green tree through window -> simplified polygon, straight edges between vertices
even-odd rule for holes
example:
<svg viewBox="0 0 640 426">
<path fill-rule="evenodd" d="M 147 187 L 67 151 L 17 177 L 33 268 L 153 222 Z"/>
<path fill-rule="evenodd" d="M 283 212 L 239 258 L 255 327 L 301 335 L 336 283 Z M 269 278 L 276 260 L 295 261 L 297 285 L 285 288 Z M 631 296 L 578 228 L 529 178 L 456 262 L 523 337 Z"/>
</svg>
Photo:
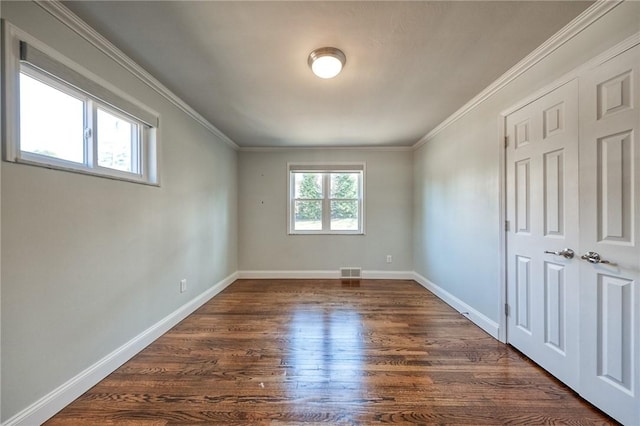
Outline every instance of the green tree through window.
<svg viewBox="0 0 640 426">
<path fill-rule="evenodd" d="M 316 171 L 291 171 L 292 196 L 291 201 L 291 231 L 313 232 L 360 233 L 362 229 L 362 220 L 361 216 L 362 202 L 361 193 L 363 172 L 359 170 Z"/>
<path fill-rule="evenodd" d="M 322 203 L 321 201 L 323 197 L 321 180 L 322 176 L 316 173 L 303 173 L 305 174 L 300 174 L 301 178 L 298 186 L 296 198 L 303 199 L 296 203 L 296 221 L 320 221 L 322 216 Z"/>
<path fill-rule="evenodd" d="M 332 203 L 331 210 L 331 219 L 348 219 L 357 218 L 357 211 L 358 207 L 357 200 L 358 196 L 357 183 L 357 174 L 349 173 L 331 173 L 331 198 L 336 200 Z"/>
</svg>

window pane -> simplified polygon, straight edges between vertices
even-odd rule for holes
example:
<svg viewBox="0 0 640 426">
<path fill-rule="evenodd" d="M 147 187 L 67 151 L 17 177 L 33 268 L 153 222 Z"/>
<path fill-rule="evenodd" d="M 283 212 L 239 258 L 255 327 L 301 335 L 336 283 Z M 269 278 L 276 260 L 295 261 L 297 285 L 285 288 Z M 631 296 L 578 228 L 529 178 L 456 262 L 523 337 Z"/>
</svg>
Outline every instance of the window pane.
<svg viewBox="0 0 640 426">
<path fill-rule="evenodd" d="M 333 200 L 331 202 L 331 230 L 357 231 L 359 229 L 358 222 L 359 213 L 358 208 L 358 200 L 339 201 Z"/>
<path fill-rule="evenodd" d="M 359 173 L 331 173 L 331 198 L 346 199 L 358 199 L 358 183 Z"/>
<path fill-rule="evenodd" d="M 98 165 L 100 166 L 127 172 L 138 173 L 138 168 L 136 163 L 137 141 L 138 130 L 136 124 L 98 108 L 97 113 L 97 137 Z"/>
<path fill-rule="evenodd" d="M 84 163 L 84 101 L 37 80 L 23 73 L 20 73 L 20 150 L 78 163 Z"/>
<path fill-rule="evenodd" d="M 294 215 L 295 217 L 294 230 L 322 230 L 322 201 L 295 201 L 295 210 Z"/>
<path fill-rule="evenodd" d="M 322 183 L 322 173 L 294 173 L 295 180 L 294 184 L 295 188 L 294 198 L 299 199 L 319 199 L 323 198 Z"/>
</svg>

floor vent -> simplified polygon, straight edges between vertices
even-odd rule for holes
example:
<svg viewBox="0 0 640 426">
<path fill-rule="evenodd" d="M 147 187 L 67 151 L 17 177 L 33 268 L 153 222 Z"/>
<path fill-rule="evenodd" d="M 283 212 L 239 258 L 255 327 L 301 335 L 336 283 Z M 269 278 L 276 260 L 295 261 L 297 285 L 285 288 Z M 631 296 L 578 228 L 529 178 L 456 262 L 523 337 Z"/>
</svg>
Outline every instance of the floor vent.
<svg viewBox="0 0 640 426">
<path fill-rule="evenodd" d="M 360 279 L 361 277 L 361 268 L 359 267 L 344 267 L 340 268 L 340 277 L 343 279 Z"/>
</svg>

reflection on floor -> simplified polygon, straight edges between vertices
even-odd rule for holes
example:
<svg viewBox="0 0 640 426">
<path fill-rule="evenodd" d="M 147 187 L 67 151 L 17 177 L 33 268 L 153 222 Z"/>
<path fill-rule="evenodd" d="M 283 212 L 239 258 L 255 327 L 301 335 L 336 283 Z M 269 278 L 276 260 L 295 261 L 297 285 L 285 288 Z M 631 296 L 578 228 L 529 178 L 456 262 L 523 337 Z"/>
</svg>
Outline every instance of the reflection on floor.
<svg viewBox="0 0 640 426">
<path fill-rule="evenodd" d="M 319 423 L 367 425 L 380 422 L 438 424 L 599 424 L 613 422 L 510 347 L 499 343 L 413 281 L 365 280 L 346 284 L 338 280 L 239 280 L 54 417 L 48 424 L 293 424 Z"/>
</svg>

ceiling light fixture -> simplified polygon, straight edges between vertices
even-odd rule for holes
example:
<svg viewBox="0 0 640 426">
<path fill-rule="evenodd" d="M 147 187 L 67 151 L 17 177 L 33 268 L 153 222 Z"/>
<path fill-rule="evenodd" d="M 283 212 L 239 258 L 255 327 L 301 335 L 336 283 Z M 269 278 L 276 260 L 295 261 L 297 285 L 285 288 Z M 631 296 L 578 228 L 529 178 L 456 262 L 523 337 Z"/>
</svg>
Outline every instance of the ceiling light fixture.
<svg viewBox="0 0 640 426">
<path fill-rule="evenodd" d="M 346 55 L 340 50 L 333 47 L 323 47 L 314 50 L 309 54 L 308 63 L 314 74 L 319 77 L 325 79 L 329 79 L 335 77 L 340 73 L 346 62 Z"/>
</svg>

